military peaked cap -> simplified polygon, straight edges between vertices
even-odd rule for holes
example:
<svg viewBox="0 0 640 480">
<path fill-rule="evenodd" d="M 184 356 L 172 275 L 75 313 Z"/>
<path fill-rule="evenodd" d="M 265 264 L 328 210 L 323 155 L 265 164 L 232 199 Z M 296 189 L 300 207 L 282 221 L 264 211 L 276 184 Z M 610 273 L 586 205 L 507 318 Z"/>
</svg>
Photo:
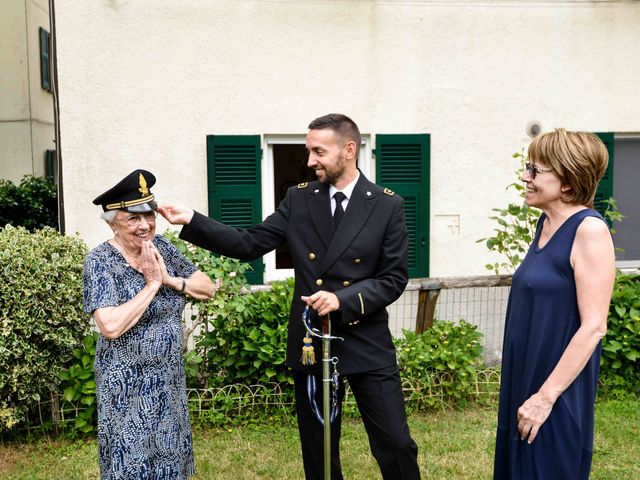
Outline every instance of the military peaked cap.
<svg viewBox="0 0 640 480">
<path fill-rule="evenodd" d="M 101 205 L 104 211 L 114 210 L 119 209 L 134 213 L 139 213 L 148 212 L 156 209 L 156 203 L 153 195 L 149 189 L 157 182 L 155 176 L 146 170 L 138 169 L 129 174 L 113 187 L 97 197 L 93 200 L 93 204 L 97 205 Z"/>
</svg>

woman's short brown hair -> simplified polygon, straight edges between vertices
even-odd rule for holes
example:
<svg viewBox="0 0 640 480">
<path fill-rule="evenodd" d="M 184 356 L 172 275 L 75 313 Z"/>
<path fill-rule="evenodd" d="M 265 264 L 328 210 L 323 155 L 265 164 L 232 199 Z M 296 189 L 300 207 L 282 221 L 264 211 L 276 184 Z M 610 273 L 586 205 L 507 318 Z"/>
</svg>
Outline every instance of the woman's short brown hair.
<svg viewBox="0 0 640 480">
<path fill-rule="evenodd" d="M 566 199 L 568 203 L 584 205 L 592 208 L 598 182 L 605 173 L 608 163 L 608 152 L 603 142 L 593 133 L 567 131 L 561 127 L 552 132 L 548 132 L 535 137 L 529 147 L 528 152 L 529 161 L 535 164 L 540 163 L 551 168 L 560 179 L 563 185 L 568 185 L 570 189 L 566 194 Z"/>
</svg>

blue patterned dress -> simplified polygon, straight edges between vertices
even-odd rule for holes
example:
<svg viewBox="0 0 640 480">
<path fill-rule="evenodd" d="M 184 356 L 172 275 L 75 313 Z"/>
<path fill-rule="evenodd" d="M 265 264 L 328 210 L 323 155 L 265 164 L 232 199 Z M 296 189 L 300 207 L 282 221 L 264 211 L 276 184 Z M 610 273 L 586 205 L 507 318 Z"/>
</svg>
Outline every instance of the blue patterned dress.
<svg viewBox="0 0 640 480">
<path fill-rule="evenodd" d="M 186 301 L 183 295 L 172 289 L 162 286 L 136 325 L 117 339 L 110 340 L 100 336 L 96 349 L 95 372 L 97 386 L 99 459 L 102 479 L 114 480 L 137 479 L 184 479 L 195 473 L 191 433 L 185 387 L 185 378 L 182 350 L 183 344 L 181 318 Z M 106 241 L 90 251 L 86 259 L 84 269 L 84 303 L 86 312 L 90 313 L 99 308 L 118 306 L 130 300 L 144 288 L 145 284 L 143 275 L 130 266 L 116 248 Z M 197 270 L 165 237 L 156 236 L 153 242 L 163 258 L 170 275 L 187 278 Z"/>
</svg>

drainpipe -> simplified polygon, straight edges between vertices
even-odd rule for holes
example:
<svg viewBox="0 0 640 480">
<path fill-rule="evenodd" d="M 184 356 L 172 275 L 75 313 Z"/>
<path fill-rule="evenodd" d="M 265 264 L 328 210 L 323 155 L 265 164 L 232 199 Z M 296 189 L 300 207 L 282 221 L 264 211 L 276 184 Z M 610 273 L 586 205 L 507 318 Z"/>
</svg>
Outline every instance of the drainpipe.
<svg viewBox="0 0 640 480">
<path fill-rule="evenodd" d="M 52 76 L 51 76 L 54 111 L 54 129 L 55 157 L 57 176 L 58 221 L 58 229 L 61 234 L 65 234 L 65 218 L 63 182 L 63 176 L 59 111 L 57 53 L 57 42 L 56 29 L 54 0 L 49 0 L 50 34 L 50 45 L 51 51 L 50 53 Z"/>
</svg>

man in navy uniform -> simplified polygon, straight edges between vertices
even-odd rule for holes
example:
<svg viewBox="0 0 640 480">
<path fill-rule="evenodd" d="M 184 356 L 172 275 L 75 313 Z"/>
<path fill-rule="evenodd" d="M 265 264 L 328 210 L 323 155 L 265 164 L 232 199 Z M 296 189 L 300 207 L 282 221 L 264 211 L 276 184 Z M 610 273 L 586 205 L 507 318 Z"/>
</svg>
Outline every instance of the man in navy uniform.
<svg viewBox="0 0 640 480">
<path fill-rule="evenodd" d="M 306 305 L 310 307 L 314 317 L 330 314 L 333 335 L 344 337 L 344 342 L 332 341 L 332 354 L 339 359 L 337 368 L 341 378 L 346 377 L 356 400 L 370 441 L 371 451 L 379 464 L 384 480 L 420 479 L 416 445 L 409 433 L 395 351 L 388 325 L 387 307 L 401 295 L 408 281 L 407 260 L 408 235 L 404 219 L 403 199 L 389 190 L 370 182 L 356 167 L 361 138 L 357 125 L 343 114 L 328 114 L 311 122 L 307 136 L 308 166 L 315 170 L 318 181 L 302 183 L 290 188 L 277 210 L 260 224 L 247 229 L 232 228 L 189 209 L 172 205 L 162 205 L 157 209 L 171 224 L 182 224 L 181 238 L 216 253 L 244 260 L 254 260 L 286 242 L 291 250 L 296 280 L 288 328 L 287 364 L 294 372 L 297 415 L 306 479 L 323 479 L 323 427 L 316 417 L 306 391 L 307 375 L 316 375 L 316 385 L 322 385 L 319 365 L 302 365 L 301 358 L 305 330 L 301 319 Z M 332 479 L 342 479 L 339 454 L 340 420 L 339 414 L 332 426 Z M 322 388 L 318 388 L 314 400 L 322 412 Z M 344 387 L 341 380 L 337 398 L 342 402 Z M 319 342 L 314 338 L 315 352 L 321 352 Z"/>
</svg>

